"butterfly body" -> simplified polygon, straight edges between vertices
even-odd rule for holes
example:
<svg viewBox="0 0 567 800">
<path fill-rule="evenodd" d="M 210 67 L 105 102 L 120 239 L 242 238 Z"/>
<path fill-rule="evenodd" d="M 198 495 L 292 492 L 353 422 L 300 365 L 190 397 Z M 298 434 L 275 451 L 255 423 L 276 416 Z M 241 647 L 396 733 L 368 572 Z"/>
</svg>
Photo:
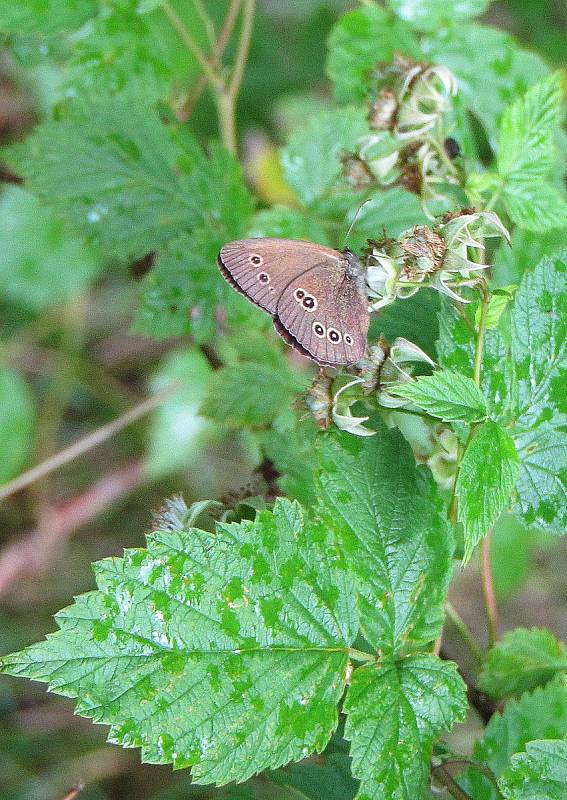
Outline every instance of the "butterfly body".
<svg viewBox="0 0 567 800">
<path fill-rule="evenodd" d="M 275 328 L 285 341 L 301 353 L 323 365 L 336 366 L 354 364 L 364 356 L 369 319 L 364 267 L 351 251 L 339 251 L 309 242 L 272 238 L 258 238 L 234 241 L 224 245 L 219 254 L 218 261 L 222 274 L 232 286 L 273 317 Z"/>
</svg>

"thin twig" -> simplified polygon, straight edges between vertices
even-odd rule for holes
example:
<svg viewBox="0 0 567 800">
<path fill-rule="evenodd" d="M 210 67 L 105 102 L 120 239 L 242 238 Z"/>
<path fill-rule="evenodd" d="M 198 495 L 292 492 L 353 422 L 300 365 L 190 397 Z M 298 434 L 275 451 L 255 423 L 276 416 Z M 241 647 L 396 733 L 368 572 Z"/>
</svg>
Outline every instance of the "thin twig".
<svg viewBox="0 0 567 800">
<path fill-rule="evenodd" d="M 161 7 L 181 39 L 200 65 L 212 88 L 217 92 L 223 85 L 223 81 L 213 68 L 203 51 L 193 38 L 180 18 L 167 0 L 161 0 Z"/>
<path fill-rule="evenodd" d="M 54 555 L 63 542 L 71 536 L 76 530 L 140 484 L 145 474 L 143 462 L 136 460 L 119 469 L 104 476 L 84 492 L 56 506 L 45 510 L 38 527 L 17 540 L 8 544 L 0 554 L 0 596 L 5 595 L 22 577 L 34 577 L 45 572 Z"/>
<path fill-rule="evenodd" d="M 256 0 L 245 0 L 243 12 L 242 28 L 238 45 L 235 62 L 228 89 L 228 93 L 234 103 L 237 97 L 244 73 L 250 47 L 253 28 Z"/>
<path fill-rule="evenodd" d="M 214 46 L 216 35 L 215 29 L 213 21 L 206 10 L 201 0 L 192 0 L 194 6 L 203 24 L 210 45 Z"/>
<path fill-rule="evenodd" d="M 491 553 L 492 527 L 481 542 L 481 578 L 484 603 L 486 612 L 488 640 L 489 647 L 492 647 L 498 638 L 498 614 L 491 565 Z"/>
<path fill-rule="evenodd" d="M 229 42 L 240 10 L 242 0 L 231 0 L 224 22 L 210 60 L 211 64 L 214 68 L 218 69 L 220 65 L 220 61 Z M 199 99 L 204 89 L 208 82 L 207 77 L 203 74 L 197 80 L 191 92 L 186 104 L 188 118 Z"/>
<path fill-rule="evenodd" d="M 0 487 L 0 500 L 5 498 L 22 489 L 92 449 L 153 410 L 163 403 L 166 399 L 178 389 L 178 383 L 172 383 L 156 395 L 142 402 L 108 424 L 101 427 L 22 474 L 16 478 Z"/>
</svg>

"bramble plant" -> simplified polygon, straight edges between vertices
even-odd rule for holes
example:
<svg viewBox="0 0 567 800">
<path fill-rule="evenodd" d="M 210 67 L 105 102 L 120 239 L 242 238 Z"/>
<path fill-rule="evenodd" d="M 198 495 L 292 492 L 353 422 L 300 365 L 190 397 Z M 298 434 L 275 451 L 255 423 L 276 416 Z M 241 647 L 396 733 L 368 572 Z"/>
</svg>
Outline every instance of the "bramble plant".
<svg viewBox="0 0 567 800">
<path fill-rule="evenodd" d="M 491 570 L 491 531 L 514 514 L 526 526 L 561 535 L 566 528 L 566 342 L 567 198 L 563 177 L 567 143 L 562 128 L 565 78 L 503 33 L 475 22 L 489 0 L 366 2 L 337 21 L 328 40 L 327 71 L 335 99 L 321 108 L 314 99 L 281 151 L 280 205 L 255 181 L 257 198 L 246 185 L 238 158 L 236 105 L 253 34 L 255 0 L 226 3 L 224 20 L 195 0 L 87 0 L 16 3 L 0 0 L 0 31 L 15 60 L 37 72 L 48 59 L 57 64 L 53 105 L 24 141 L 6 148 L 1 158 L 23 186 L 12 186 L 0 197 L 0 235 L 24 253 L 45 248 L 61 272 L 43 285 L 5 262 L 0 279 L 5 296 L 39 310 L 84 290 L 105 270 L 145 258 L 149 264 L 132 328 L 156 340 L 185 335 L 192 342 L 168 357 L 154 383 L 157 390 L 177 382 L 155 415 L 147 471 L 159 477 L 213 443 L 231 440 L 255 464 L 269 462 L 276 477 L 263 492 L 221 503 L 167 501 L 146 546 L 95 563 L 96 588 L 56 614 L 58 632 L 0 661 L 3 672 L 49 683 L 50 691 L 76 699 L 76 713 L 108 726 L 110 743 L 140 748 L 143 761 L 190 769 L 193 783 L 223 786 L 262 773 L 277 797 L 407 800 L 435 796 L 481 799 L 567 798 L 567 651 L 549 630 L 516 628 L 500 638 Z M 231 289 L 217 270 L 216 254 L 225 242 L 252 235 L 304 239 L 340 248 L 353 221 L 348 244 L 365 263 L 371 319 L 367 357 L 352 368 L 309 373 L 271 330 L 270 319 Z M 7 431 L 0 477 L 14 479 L 26 459 L 27 393 L 17 372 L 0 372 L 0 428 Z M 453 573 L 479 551 L 489 647 L 484 653 L 446 598 Z M 464 717 L 479 690 L 503 706 L 493 713 L 470 754 L 458 754 L 441 737 Z M 476 687 L 466 686 L 457 665 L 443 657 L 442 628 L 447 615 L 477 659 Z M 186 118 L 204 90 L 214 99 L 219 135 L 200 143 Z"/>
</svg>

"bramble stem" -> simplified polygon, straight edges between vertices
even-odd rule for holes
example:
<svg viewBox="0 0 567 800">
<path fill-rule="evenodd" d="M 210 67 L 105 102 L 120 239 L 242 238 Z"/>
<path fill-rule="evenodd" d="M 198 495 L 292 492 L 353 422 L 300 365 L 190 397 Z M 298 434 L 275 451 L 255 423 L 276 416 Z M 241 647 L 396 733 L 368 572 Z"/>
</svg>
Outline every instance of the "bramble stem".
<svg viewBox="0 0 567 800">
<path fill-rule="evenodd" d="M 471 800 L 471 796 L 463 790 L 450 774 L 443 764 L 433 768 L 433 772 L 437 773 L 440 781 L 445 787 L 451 796 L 459 800 Z"/>
<path fill-rule="evenodd" d="M 478 666 L 480 666 L 484 659 L 483 653 L 477 644 L 470 630 L 462 618 L 450 602 L 445 603 L 445 609 L 447 616 L 460 634 L 465 643 L 466 643 Z"/>
<path fill-rule="evenodd" d="M 487 620 L 488 645 L 492 648 L 498 637 L 498 614 L 491 567 L 491 559 L 490 555 L 492 535 L 492 527 L 481 542 L 481 576 L 483 596 Z"/>
<path fill-rule="evenodd" d="M 479 289 L 481 294 L 481 301 L 480 318 L 478 328 L 478 333 L 475 351 L 473 373 L 473 379 L 479 388 L 480 386 L 482 363 L 484 351 L 486 327 L 490 298 L 490 294 L 487 285 L 483 279 L 479 285 Z"/>
<path fill-rule="evenodd" d="M 135 406 L 108 424 L 101 427 L 64 449 L 0 487 L 0 500 L 4 499 L 47 475 L 67 463 L 82 455 L 158 407 L 172 394 L 178 389 L 178 383 L 172 383 L 160 392 Z"/>
<path fill-rule="evenodd" d="M 228 89 L 228 93 L 232 100 L 233 104 L 235 103 L 242 80 L 250 48 L 255 12 L 256 0 L 245 0 L 243 12 L 242 27 L 238 44 L 236 57 L 234 66 Z"/>
<path fill-rule="evenodd" d="M 210 46 L 214 47 L 216 39 L 216 34 L 213 21 L 204 7 L 202 0 L 192 0 L 194 6 L 203 24 Z"/>
</svg>

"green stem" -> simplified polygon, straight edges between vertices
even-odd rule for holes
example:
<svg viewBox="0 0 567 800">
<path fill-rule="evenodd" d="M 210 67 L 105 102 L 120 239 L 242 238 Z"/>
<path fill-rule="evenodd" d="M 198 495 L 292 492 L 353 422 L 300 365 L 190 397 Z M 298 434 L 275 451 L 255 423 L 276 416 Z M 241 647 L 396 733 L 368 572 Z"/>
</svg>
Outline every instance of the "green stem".
<svg viewBox="0 0 567 800">
<path fill-rule="evenodd" d="M 221 78 L 212 67 L 204 52 L 193 38 L 180 18 L 167 0 L 161 0 L 161 6 L 165 14 L 187 48 L 198 62 L 207 78 L 213 90 L 217 92 L 223 88 L 224 84 Z"/>
<path fill-rule="evenodd" d="M 480 667 L 484 660 L 483 654 L 476 642 L 470 630 L 462 618 L 450 602 L 445 603 L 445 609 L 447 616 L 459 633 L 464 641 L 467 645 L 477 664 Z"/>
<path fill-rule="evenodd" d="M 353 648 L 348 648 L 347 652 L 350 658 L 354 660 L 366 663 L 371 663 L 376 661 L 376 656 L 362 651 L 357 650 Z"/>
<path fill-rule="evenodd" d="M 478 328 L 478 333 L 475 351 L 473 371 L 473 379 L 479 388 L 480 386 L 482 364 L 484 353 L 486 326 L 490 300 L 490 292 L 483 278 L 478 286 L 481 294 L 481 310 Z"/>
<path fill-rule="evenodd" d="M 256 3 L 256 0 L 245 0 L 243 12 L 242 26 L 233 71 L 228 88 L 228 92 L 234 104 L 235 103 L 240 87 L 249 53 L 253 28 Z"/>
<path fill-rule="evenodd" d="M 192 0 L 194 6 L 203 24 L 210 46 L 214 48 L 216 40 L 216 34 L 213 21 L 206 10 L 201 0 Z"/>
</svg>

